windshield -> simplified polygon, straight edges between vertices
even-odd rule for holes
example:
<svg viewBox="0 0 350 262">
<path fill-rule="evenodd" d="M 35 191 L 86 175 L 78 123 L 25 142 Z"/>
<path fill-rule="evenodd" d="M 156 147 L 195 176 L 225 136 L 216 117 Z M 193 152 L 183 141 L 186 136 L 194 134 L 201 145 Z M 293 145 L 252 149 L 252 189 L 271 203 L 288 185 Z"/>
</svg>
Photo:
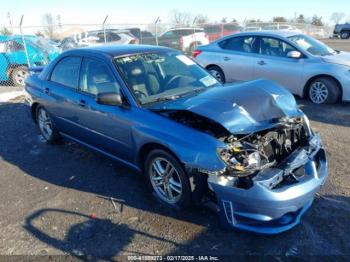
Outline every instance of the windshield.
<svg viewBox="0 0 350 262">
<path fill-rule="evenodd" d="M 138 54 L 121 57 L 115 59 L 118 68 L 128 86 L 142 105 L 150 103 L 159 102 L 165 100 L 173 100 L 183 96 L 199 92 L 211 87 L 220 85 L 218 81 L 205 70 L 196 64 L 194 61 L 178 52 L 158 52 L 156 53 L 150 53 Z"/>
<path fill-rule="evenodd" d="M 331 48 L 325 44 L 311 37 L 304 35 L 294 35 L 287 38 L 290 40 L 303 50 L 306 51 L 311 54 L 317 56 L 322 56 L 331 55 L 335 53 L 335 51 Z"/>
</svg>

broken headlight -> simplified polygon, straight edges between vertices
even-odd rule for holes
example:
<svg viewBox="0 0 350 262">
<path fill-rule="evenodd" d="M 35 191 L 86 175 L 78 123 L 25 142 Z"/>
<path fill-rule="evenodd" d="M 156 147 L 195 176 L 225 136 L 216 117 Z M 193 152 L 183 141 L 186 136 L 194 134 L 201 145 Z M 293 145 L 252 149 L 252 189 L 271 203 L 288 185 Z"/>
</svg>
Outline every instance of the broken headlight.
<svg viewBox="0 0 350 262">
<path fill-rule="evenodd" d="M 250 150 L 242 150 L 238 147 L 229 147 L 225 148 L 217 148 L 217 152 L 220 158 L 224 161 L 227 166 L 227 170 L 234 175 L 239 176 L 245 176 L 250 175 L 263 168 L 264 167 L 263 163 L 263 159 L 261 155 L 258 151 Z"/>
</svg>

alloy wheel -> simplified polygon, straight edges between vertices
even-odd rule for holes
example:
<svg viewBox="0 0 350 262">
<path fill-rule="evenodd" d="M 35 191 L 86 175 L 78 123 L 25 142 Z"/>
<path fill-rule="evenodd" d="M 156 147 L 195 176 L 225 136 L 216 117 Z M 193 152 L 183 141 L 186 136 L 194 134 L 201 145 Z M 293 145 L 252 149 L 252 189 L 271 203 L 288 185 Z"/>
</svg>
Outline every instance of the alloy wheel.
<svg viewBox="0 0 350 262">
<path fill-rule="evenodd" d="M 209 73 L 219 81 L 222 83 L 222 78 L 220 72 L 218 72 L 218 71 L 214 69 L 210 69 L 209 72 Z"/>
<path fill-rule="evenodd" d="M 313 103 L 320 104 L 324 103 L 327 99 L 329 94 L 327 86 L 322 82 L 318 81 L 316 81 L 310 86 L 309 95 L 310 99 Z"/>
<path fill-rule="evenodd" d="M 166 202 L 170 204 L 176 204 L 181 197 L 182 193 L 182 183 L 178 172 L 174 166 L 166 159 L 161 157 L 158 157 L 153 160 L 150 167 L 151 169 L 149 173 L 151 183 L 154 190 L 159 198 Z"/>
<path fill-rule="evenodd" d="M 50 140 L 51 137 L 53 133 L 53 128 L 51 120 L 46 111 L 42 108 L 40 108 L 38 112 L 38 122 L 39 128 L 42 134 L 46 140 Z"/>
</svg>

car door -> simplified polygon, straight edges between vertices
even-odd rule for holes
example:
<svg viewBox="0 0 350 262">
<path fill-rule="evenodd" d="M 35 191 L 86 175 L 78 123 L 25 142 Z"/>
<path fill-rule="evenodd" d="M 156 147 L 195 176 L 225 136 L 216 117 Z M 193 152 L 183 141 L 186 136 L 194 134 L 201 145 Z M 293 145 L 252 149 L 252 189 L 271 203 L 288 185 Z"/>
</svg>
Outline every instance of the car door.
<svg viewBox="0 0 350 262">
<path fill-rule="evenodd" d="M 267 79 L 275 81 L 288 89 L 293 93 L 298 94 L 298 91 L 301 87 L 301 80 L 304 64 L 304 58 L 302 57 L 298 59 L 287 57 L 288 52 L 293 51 L 297 51 L 293 46 L 282 40 L 276 38 L 270 37 L 260 37 L 259 54 L 255 61 L 254 66 L 254 77 Z"/>
<path fill-rule="evenodd" d="M 55 124 L 61 132 L 78 139 L 82 130 L 81 125 L 79 125 L 79 113 L 81 106 L 79 97 L 77 92 L 78 88 L 79 74 L 82 58 L 78 56 L 67 56 L 64 57 L 56 63 L 49 77 L 44 84 L 43 89 L 43 93 L 48 97 L 40 102 L 48 111 L 51 115 Z"/>
<path fill-rule="evenodd" d="M 252 80 L 254 71 L 254 62 L 256 58 L 257 53 L 256 36 L 239 36 L 225 39 L 219 43 L 220 48 L 221 46 L 222 51 L 217 53 L 219 62 L 218 64 L 222 69 L 225 75 L 226 82 L 231 82 Z"/>
<path fill-rule="evenodd" d="M 131 131 L 130 115 L 132 110 L 122 107 L 98 104 L 96 101 L 96 94 L 113 92 L 114 93 L 121 93 L 120 85 L 115 78 L 110 67 L 104 61 L 94 58 L 84 57 L 81 69 L 79 85 L 80 93 L 80 102 L 81 106 L 79 114 L 79 124 L 85 128 L 81 138 L 84 142 L 126 161 L 130 161 L 132 157 L 131 153 L 133 146 Z"/>
</svg>

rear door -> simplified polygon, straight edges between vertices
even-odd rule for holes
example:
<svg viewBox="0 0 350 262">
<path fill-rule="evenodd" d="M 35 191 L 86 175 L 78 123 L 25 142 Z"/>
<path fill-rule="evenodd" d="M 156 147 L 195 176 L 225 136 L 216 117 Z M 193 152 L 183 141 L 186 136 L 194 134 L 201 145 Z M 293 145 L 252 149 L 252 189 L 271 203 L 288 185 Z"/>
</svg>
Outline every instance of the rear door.
<svg viewBox="0 0 350 262">
<path fill-rule="evenodd" d="M 60 131 L 76 138 L 80 137 L 82 130 L 80 122 L 79 112 L 81 111 L 81 106 L 78 94 L 78 84 L 80 67 L 82 58 L 78 56 L 66 56 L 57 62 L 49 78 L 44 84 L 43 91 L 48 98 L 42 101 L 43 106 L 45 107 L 52 116 L 55 123 Z"/>
<path fill-rule="evenodd" d="M 254 78 L 262 78 L 272 80 L 289 89 L 292 93 L 299 94 L 298 89 L 300 92 L 301 84 L 301 80 L 304 64 L 304 58 L 297 59 L 293 58 L 290 58 L 286 55 L 291 51 L 297 51 L 293 46 L 282 40 L 276 38 L 268 37 L 260 37 L 259 55 L 254 62 Z"/>
<path fill-rule="evenodd" d="M 258 52 L 256 37 L 254 36 L 239 36 L 226 39 L 218 43 L 220 47 L 221 47 L 222 51 L 218 53 L 219 65 L 223 70 L 226 78 L 226 82 L 231 82 L 252 80 L 254 77 L 254 61 L 256 60 L 257 50 Z"/>
</svg>

